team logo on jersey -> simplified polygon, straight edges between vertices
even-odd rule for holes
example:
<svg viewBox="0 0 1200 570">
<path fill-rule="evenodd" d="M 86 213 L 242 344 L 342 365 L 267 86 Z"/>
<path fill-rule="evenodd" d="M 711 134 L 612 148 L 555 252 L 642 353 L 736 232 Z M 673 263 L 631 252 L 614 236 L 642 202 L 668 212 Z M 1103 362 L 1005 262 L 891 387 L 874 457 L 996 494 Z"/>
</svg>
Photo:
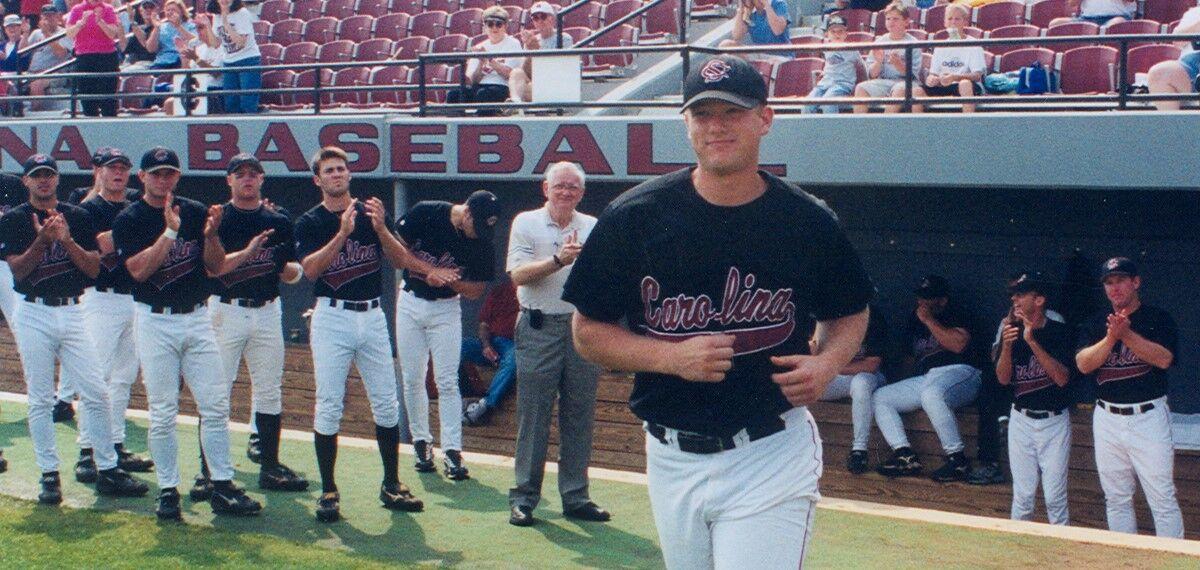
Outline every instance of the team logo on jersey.
<svg viewBox="0 0 1200 570">
<path fill-rule="evenodd" d="M 438 268 L 461 269 L 456 260 L 449 252 L 445 252 L 440 256 L 436 256 L 419 248 L 423 245 L 420 239 L 415 241 L 412 251 L 412 255 L 418 259 Z M 409 269 L 408 272 L 409 277 L 425 280 L 427 273 Z"/>
<path fill-rule="evenodd" d="M 75 270 L 75 266 L 70 260 L 65 248 L 57 241 L 44 251 L 38 266 L 24 279 L 29 285 L 33 286 L 55 277 L 69 273 Z"/>
<path fill-rule="evenodd" d="M 1031 355 L 1027 364 L 1014 364 L 1014 374 L 1015 392 L 1016 396 L 1020 396 L 1051 386 L 1053 383 L 1047 372 L 1035 356 Z"/>
<path fill-rule="evenodd" d="M 719 305 L 706 293 L 695 296 L 679 294 L 662 298 L 661 284 L 653 276 L 645 276 L 641 282 L 641 298 L 644 308 L 644 329 L 648 337 L 677 342 L 702 335 L 716 333 L 735 335 L 734 347 L 735 355 L 744 355 L 768 349 L 783 343 L 791 336 L 795 328 L 795 305 L 792 301 L 793 288 L 771 289 L 756 287 L 757 277 L 751 272 L 743 276 L 737 267 L 731 267 L 728 272 Z"/>
<path fill-rule="evenodd" d="M 931 333 L 930 335 L 918 338 L 913 341 L 913 352 L 919 362 L 944 351 L 942 346 Z"/>
<path fill-rule="evenodd" d="M 732 70 L 731 66 L 725 61 L 718 59 L 712 59 L 703 66 L 700 73 L 706 83 L 716 83 L 729 77 Z"/>
<path fill-rule="evenodd" d="M 347 239 L 342 251 L 338 255 L 322 275 L 321 279 L 335 290 L 352 281 L 378 271 L 380 267 L 379 244 L 364 245 L 354 239 Z"/>
<path fill-rule="evenodd" d="M 276 268 L 275 253 L 278 246 L 262 247 L 257 254 L 244 262 L 233 270 L 219 278 L 222 284 L 227 288 L 245 281 L 274 273 Z"/>
<path fill-rule="evenodd" d="M 187 275 L 195 269 L 201 253 L 200 245 L 198 240 L 176 240 L 166 257 L 161 267 L 147 280 L 158 289 L 162 290 Z"/>
<path fill-rule="evenodd" d="M 1123 343 L 1119 343 L 1109 354 L 1104 364 L 1096 373 L 1096 378 L 1098 385 L 1108 382 L 1125 380 L 1139 377 L 1149 373 L 1152 367 L 1140 358 L 1127 346 Z"/>
</svg>

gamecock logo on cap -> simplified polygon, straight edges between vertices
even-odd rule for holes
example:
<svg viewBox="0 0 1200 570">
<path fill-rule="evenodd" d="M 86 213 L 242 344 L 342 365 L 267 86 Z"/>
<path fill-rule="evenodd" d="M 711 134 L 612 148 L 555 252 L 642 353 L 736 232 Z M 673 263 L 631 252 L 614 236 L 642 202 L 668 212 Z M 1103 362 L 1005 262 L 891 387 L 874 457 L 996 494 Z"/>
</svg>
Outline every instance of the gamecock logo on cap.
<svg viewBox="0 0 1200 570">
<path fill-rule="evenodd" d="M 725 61 L 718 59 L 708 61 L 701 70 L 701 75 L 706 83 L 713 83 L 718 82 L 729 77 L 731 70 L 731 66 Z"/>
<path fill-rule="evenodd" d="M 169 155 L 167 149 L 158 149 L 154 155 L 155 160 L 162 161 L 167 160 Z"/>
</svg>

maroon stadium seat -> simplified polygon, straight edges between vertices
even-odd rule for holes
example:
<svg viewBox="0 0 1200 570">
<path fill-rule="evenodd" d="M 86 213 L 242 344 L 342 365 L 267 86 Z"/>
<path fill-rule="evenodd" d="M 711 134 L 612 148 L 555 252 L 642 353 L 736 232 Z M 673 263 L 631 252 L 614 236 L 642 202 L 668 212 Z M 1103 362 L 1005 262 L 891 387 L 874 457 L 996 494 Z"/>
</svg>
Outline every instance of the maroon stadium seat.
<svg viewBox="0 0 1200 570">
<path fill-rule="evenodd" d="M 356 13 L 362 15 L 370 16 L 374 18 L 381 18 L 391 13 L 389 5 L 389 0 L 360 0 Z"/>
<path fill-rule="evenodd" d="M 295 18 L 291 18 L 274 23 L 271 28 L 270 37 L 270 42 L 286 46 L 302 40 L 305 22 Z"/>
<path fill-rule="evenodd" d="M 376 68 L 371 76 L 371 86 L 382 86 L 386 85 L 399 86 L 408 85 L 407 81 L 410 70 L 407 66 L 396 65 Z M 409 102 L 409 92 L 401 89 L 394 89 L 390 90 L 374 90 L 369 93 L 369 102 L 389 107 L 400 107 L 407 106 Z"/>
<path fill-rule="evenodd" d="M 285 47 L 282 58 L 282 63 L 290 65 L 313 63 L 318 61 L 318 53 L 319 49 L 318 44 L 311 42 L 298 42 Z"/>
<path fill-rule="evenodd" d="M 580 26 L 587 27 L 594 30 L 599 28 L 602 5 L 594 3 L 583 5 L 571 12 L 563 15 L 563 27 L 571 27 Z"/>
<path fill-rule="evenodd" d="M 424 8 L 422 0 L 391 0 L 390 5 L 390 13 L 408 13 L 410 16 L 419 14 L 423 12 Z"/>
<path fill-rule="evenodd" d="M 871 31 L 873 28 L 873 23 L 874 13 L 868 10 L 862 9 L 844 9 L 832 13 L 830 16 L 839 15 L 846 21 L 849 32 Z"/>
<path fill-rule="evenodd" d="M 428 53 L 431 41 L 428 37 L 420 36 L 410 36 L 395 42 L 393 46 L 395 50 L 395 57 L 399 59 L 415 59 L 419 53 Z"/>
<path fill-rule="evenodd" d="M 759 74 L 761 76 L 769 91 L 771 87 L 774 73 L 774 62 L 758 59 L 760 60 L 749 60 L 751 65 Z"/>
<path fill-rule="evenodd" d="M 526 23 L 528 19 L 524 8 L 517 6 L 501 6 L 509 13 L 509 22 L 507 28 L 509 34 L 514 35 L 518 34 Z"/>
<path fill-rule="evenodd" d="M 153 93 L 155 77 L 150 75 L 138 75 L 136 76 L 128 76 L 121 78 L 119 92 L 123 94 L 149 94 Z M 144 104 L 147 97 L 124 97 L 120 99 L 119 105 L 122 110 L 130 111 L 149 110 Z"/>
<path fill-rule="evenodd" d="M 330 16 L 339 19 L 344 19 L 357 15 L 356 8 L 358 0 L 325 0 L 323 12 L 323 16 Z"/>
<path fill-rule="evenodd" d="M 259 45 L 262 65 L 276 65 L 283 63 L 283 53 L 284 49 L 281 45 L 273 43 L 265 43 Z"/>
<path fill-rule="evenodd" d="M 333 94 L 332 98 L 335 103 L 343 105 L 366 105 L 369 100 L 369 91 L 362 89 L 370 84 L 371 78 L 371 70 L 365 67 L 354 67 L 338 70 L 335 75 L 333 85 L 340 88 L 349 87 L 355 89 L 344 91 L 338 91 Z"/>
<path fill-rule="evenodd" d="M 570 27 L 563 30 L 564 34 L 570 37 L 575 45 L 592 34 L 593 30 L 582 27 Z"/>
<path fill-rule="evenodd" d="M 1196 0 L 1148 0 L 1144 3 L 1143 18 L 1160 22 L 1174 22 L 1182 18 L 1183 14 L 1189 9 L 1197 6 Z"/>
<path fill-rule="evenodd" d="M 593 74 L 620 74 L 626 68 L 633 64 L 634 56 L 630 54 L 595 54 L 584 58 L 584 71 Z M 596 47 L 627 47 L 637 44 L 638 30 L 632 26 L 622 25 L 599 37 L 590 45 Z"/>
<path fill-rule="evenodd" d="M 281 89 L 293 88 L 296 74 L 293 70 L 272 70 L 262 73 L 262 88 L 269 91 L 261 96 L 262 104 L 269 109 L 283 105 L 294 105 L 294 96 L 289 93 L 279 93 L 274 91 Z"/>
<path fill-rule="evenodd" d="M 350 40 L 356 42 L 361 42 L 369 40 L 373 37 L 373 29 L 375 22 L 375 18 L 367 15 L 358 15 L 341 20 L 337 30 L 337 35 L 338 39 Z"/>
<path fill-rule="evenodd" d="M 930 33 L 942 30 L 944 27 L 944 21 L 946 4 L 940 4 L 924 10 L 922 16 L 922 28 Z"/>
<path fill-rule="evenodd" d="M 985 36 L 990 39 L 1029 38 L 1038 38 L 1041 34 L 1041 29 L 1035 26 L 1026 24 L 1018 25 L 1006 26 L 992 30 Z M 1032 44 L 1010 44 L 1006 45 L 990 45 L 986 47 L 993 53 L 999 55 L 1011 51 L 1031 46 Z"/>
<path fill-rule="evenodd" d="M 1136 73 L 1147 73 L 1152 66 L 1163 61 L 1173 61 L 1179 59 L 1182 50 L 1178 47 L 1170 44 L 1151 44 L 1138 46 L 1130 49 L 1127 54 L 1126 83 L 1131 84 L 1135 81 Z"/>
<path fill-rule="evenodd" d="M 430 52 L 435 53 L 462 53 L 468 51 L 470 39 L 466 35 L 460 34 L 449 34 L 433 39 L 430 48 Z"/>
<path fill-rule="evenodd" d="M 1162 23 L 1150 20 L 1131 20 L 1107 26 L 1101 29 L 1101 35 L 1107 35 L 1158 34 L 1162 32 Z M 1130 42 L 1129 46 L 1142 46 L 1152 44 L 1156 42 L 1152 41 Z M 1118 44 L 1108 44 L 1116 48 Z"/>
<path fill-rule="evenodd" d="M 986 4 L 975 9 L 974 14 L 974 26 L 986 31 L 1010 25 L 1016 25 L 1025 23 L 1026 4 L 1022 1 L 1010 0 L 1001 2 Z"/>
<path fill-rule="evenodd" d="M 291 2 L 288 0 L 267 0 L 261 4 L 261 8 L 259 16 L 260 20 L 272 23 L 290 18 Z"/>
<path fill-rule="evenodd" d="M 962 30 L 963 35 L 968 38 L 983 38 L 984 34 L 984 30 L 976 27 L 968 26 Z M 949 39 L 949 30 L 943 29 L 929 35 L 929 40 L 933 41 Z"/>
<path fill-rule="evenodd" d="M 794 45 L 801 45 L 818 44 L 823 43 L 823 37 L 809 34 L 794 36 L 790 38 L 790 43 Z"/>
<path fill-rule="evenodd" d="M 357 44 L 354 60 L 364 62 L 381 61 L 390 59 L 394 51 L 393 43 L 390 39 L 384 38 L 374 38 Z"/>
<path fill-rule="evenodd" d="M 259 20 L 252 23 L 257 44 L 261 44 L 269 42 L 270 37 L 271 23 L 265 20 Z"/>
<path fill-rule="evenodd" d="M 910 29 L 906 32 L 918 41 L 926 41 L 930 33 L 925 30 L 921 29 Z"/>
<path fill-rule="evenodd" d="M 641 0 L 616 0 L 604 6 L 601 13 L 601 21 L 602 25 L 608 25 L 633 12 L 642 6 Z M 625 23 L 636 27 L 641 28 L 641 16 L 626 21 Z"/>
<path fill-rule="evenodd" d="M 308 88 L 313 88 L 316 84 L 317 73 L 311 69 L 300 72 L 296 76 L 294 87 L 299 89 Z M 309 91 L 301 91 L 294 94 L 294 98 L 295 104 L 299 106 L 309 106 L 314 105 L 315 101 L 313 92 Z M 326 69 L 321 69 L 321 86 L 327 86 L 331 84 L 333 75 L 331 71 Z M 332 94 L 327 92 L 323 92 L 321 98 L 323 106 L 332 104 Z"/>
<path fill-rule="evenodd" d="M 321 17 L 308 21 L 304 29 L 303 41 L 308 41 L 315 42 L 319 44 L 327 43 L 337 39 L 337 31 L 340 21 L 333 17 Z"/>
<path fill-rule="evenodd" d="M 449 13 L 453 13 L 459 9 L 459 4 L 457 0 L 426 0 L 424 7 L 426 11 L 441 11 Z"/>
<path fill-rule="evenodd" d="M 1051 21 L 1057 18 L 1071 16 L 1068 12 L 1068 4 L 1069 0 L 1038 0 L 1029 7 L 1029 23 L 1040 28 L 1045 28 L 1049 27 Z"/>
<path fill-rule="evenodd" d="M 1113 89 L 1112 72 L 1117 62 L 1118 50 L 1107 46 L 1087 46 L 1072 49 L 1063 53 L 1060 65 L 1060 83 L 1063 94 L 1110 93 Z"/>
<path fill-rule="evenodd" d="M 296 0 L 292 2 L 291 17 L 296 18 L 306 21 L 321 17 L 324 4 L 322 0 Z"/>
<path fill-rule="evenodd" d="M 680 5 L 679 0 L 664 0 L 664 1 L 643 13 L 644 33 L 639 35 L 639 43 L 668 43 L 676 41 L 679 37 L 678 26 L 678 13 Z"/>
<path fill-rule="evenodd" d="M 320 46 L 318 52 L 318 60 L 325 63 L 344 63 L 353 61 L 356 47 L 355 43 L 349 40 L 337 40 Z"/>
<path fill-rule="evenodd" d="M 871 43 L 875 41 L 875 36 L 873 33 L 866 31 L 855 31 L 847 34 L 847 43 Z"/>
<path fill-rule="evenodd" d="M 447 28 L 447 33 L 454 34 L 460 34 L 468 36 L 474 36 L 483 33 L 482 10 L 479 8 L 466 8 L 453 13 L 449 16 Z"/>
<path fill-rule="evenodd" d="M 817 82 L 815 75 L 817 71 L 822 70 L 824 65 L 824 59 L 812 57 L 803 57 L 797 59 L 781 62 L 776 65 L 773 89 L 771 93 L 771 97 L 803 97 L 809 94 Z"/>
<path fill-rule="evenodd" d="M 1087 22 L 1073 22 L 1054 26 L 1046 30 L 1045 37 L 1081 36 L 1096 35 L 1099 33 L 1099 26 L 1093 23 Z M 1075 48 L 1094 45 L 1094 42 L 1065 42 L 1067 43 L 1046 44 L 1047 47 L 1057 52 L 1061 53 Z"/>
<path fill-rule="evenodd" d="M 476 8 L 483 9 L 493 6 L 498 3 L 494 0 L 463 0 L 460 4 L 460 9 Z"/>
<path fill-rule="evenodd" d="M 423 36 L 431 38 L 439 37 L 445 33 L 448 15 L 445 11 L 433 11 L 431 12 L 425 12 L 412 17 L 410 23 L 409 34 L 415 36 Z"/>
<path fill-rule="evenodd" d="M 374 31 L 374 37 L 379 38 L 385 38 L 395 41 L 408 37 L 408 31 L 411 16 L 405 13 L 396 13 L 386 15 L 380 18 L 375 22 Z"/>
<path fill-rule="evenodd" d="M 1056 53 L 1046 48 L 1038 47 L 1029 47 L 1009 51 L 999 56 L 996 69 L 1001 73 L 1016 71 L 1035 62 L 1040 62 L 1045 69 L 1052 69 L 1056 58 Z"/>
</svg>

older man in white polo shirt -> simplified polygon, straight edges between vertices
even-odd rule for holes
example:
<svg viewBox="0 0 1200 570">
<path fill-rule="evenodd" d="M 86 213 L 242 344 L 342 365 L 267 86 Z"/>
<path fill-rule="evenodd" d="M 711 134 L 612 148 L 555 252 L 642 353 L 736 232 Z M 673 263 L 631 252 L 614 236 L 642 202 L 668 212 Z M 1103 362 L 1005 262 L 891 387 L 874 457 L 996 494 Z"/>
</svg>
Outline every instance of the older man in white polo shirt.
<svg viewBox="0 0 1200 570">
<path fill-rule="evenodd" d="M 574 307 L 561 299 L 565 282 L 584 243 L 596 223 L 597 218 L 575 211 L 584 194 L 585 173 L 577 164 L 560 161 L 548 167 L 542 186 L 546 201 L 542 208 L 521 213 L 513 220 L 507 257 L 507 270 L 516 286 L 521 310 L 515 331 L 518 398 L 518 428 L 515 463 L 516 486 L 509 491 L 511 525 L 528 526 L 535 522 L 532 512 L 540 500 L 552 411 L 557 396 L 559 408 L 560 451 L 558 477 L 564 516 L 580 520 L 603 522 L 610 519 L 610 514 L 589 500 L 587 470 L 591 452 L 593 419 L 599 367 L 584 360 L 575 350 L 572 339 L 571 322 Z"/>
</svg>

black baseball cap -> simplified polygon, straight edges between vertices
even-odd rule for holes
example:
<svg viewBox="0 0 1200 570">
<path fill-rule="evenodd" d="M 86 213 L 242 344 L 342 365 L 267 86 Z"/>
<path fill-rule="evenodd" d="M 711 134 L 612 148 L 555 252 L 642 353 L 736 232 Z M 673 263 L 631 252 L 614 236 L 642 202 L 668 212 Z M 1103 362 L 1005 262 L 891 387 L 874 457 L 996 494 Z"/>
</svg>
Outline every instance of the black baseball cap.
<svg viewBox="0 0 1200 570">
<path fill-rule="evenodd" d="M 181 171 L 179 156 L 172 150 L 164 147 L 155 147 L 146 152 L 142 157 L 139 169 L 148 173 L 167 168 L 182 172 Z"/>
<path fill-rule="evenodd" d="M 942 276 L 932 274 L 923 277 L 914 292 L 916 296 L 922 299 L 933 299 L 949 296 L 950 288 L 948 281 Z"/>
<path fill-rule="evenodd" d="M 720 100 L 749 109 L 767 103 L 767 88 L 760 74 L 746 61 L 739 57 L 731 55 L 721 55 L 712 58 L 691 69 L 684 83 L 682 112 L 701 102 L 711 100 Z"/>
<path fill-rule="evenodd" d="M 494 227 L 497 223 L 500 210 L 498 199 L 493 193 L 485 190 L 478 190 L 471 194 L 465 203 L 472 216 L 474 229 L 479 239 L 491 240 L 494 233 Z"/>
<path fill-rule="evenodd" d="M 1108 260 L 1103 264 L 1100 279 L 1102 281 L 1111 275 L 1125 275 L 1131 277 L 1138 276 L 1138 270 L 1136 264 L 1128 258 L 1124 257 L 1115 257 Z"/>
<path fill-rule="evenodd" d="M 831 28 L 835 26 L 848 27 L 847 21 L 843 17 L 834 15 L 835 16 L 831 16 L 827 19 L 825 29 Z"/>
<path fill-rule="evenodd" d="M 122 162 L 131 167 L 132 167 L 132 160 L 120 149 L 112 147 L 103 147 L 94 153 L 92 159 L 93 166 L 100 167 Z"/>
<path fill-rule="evenodd" d="M 1019 294 L 1033 292 L 1043 296 L 1049 296 L 1051 285 L 1042 272 L 1023 272 L 1008 284 L 1008 292 L 1011 294 Z"/>
<path fill-rule="evenodd" d="M 50 170 L 53 174 L 58 174 L 56 161 L 48 155 L 44 154 L 34 154 L 25 161 L 23 166 L 24 168 L 23 173 L 26 177 L 36 172 L 42 170 Z"/>
<path fill-rule="evenodd" d="M 230 159 L 227 168 L 227 174 L 232 174 L 241 167 L 246 165 L 250 165 L 260 173 L 265 173 L 264 169 L 260 161 L 253 155 L 249 153 L 239 153 Z"/>
</svg>

